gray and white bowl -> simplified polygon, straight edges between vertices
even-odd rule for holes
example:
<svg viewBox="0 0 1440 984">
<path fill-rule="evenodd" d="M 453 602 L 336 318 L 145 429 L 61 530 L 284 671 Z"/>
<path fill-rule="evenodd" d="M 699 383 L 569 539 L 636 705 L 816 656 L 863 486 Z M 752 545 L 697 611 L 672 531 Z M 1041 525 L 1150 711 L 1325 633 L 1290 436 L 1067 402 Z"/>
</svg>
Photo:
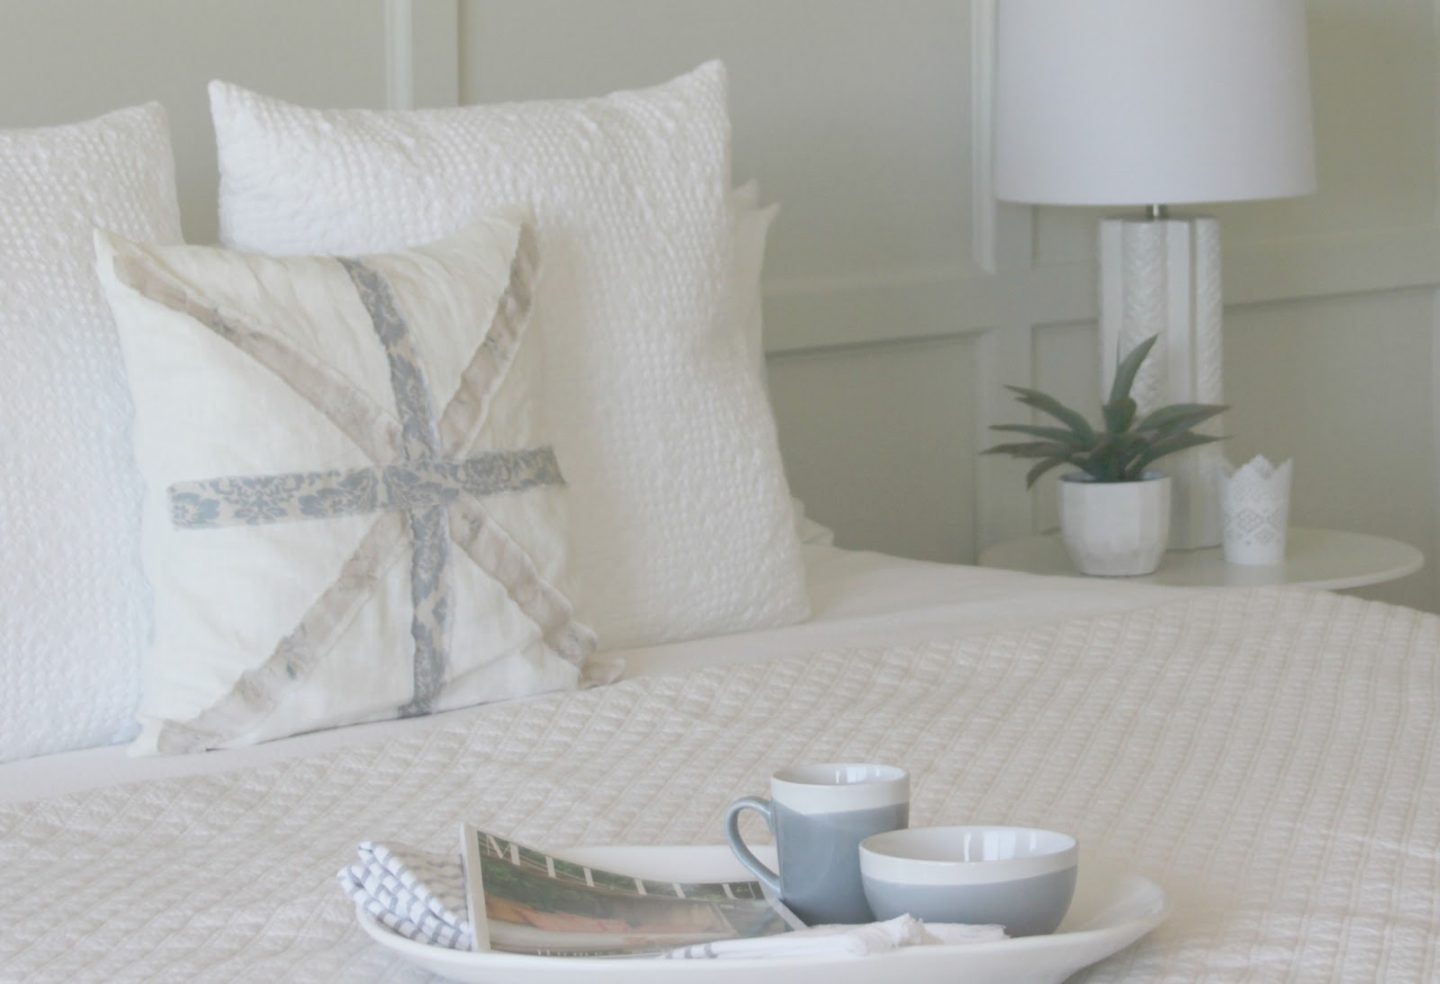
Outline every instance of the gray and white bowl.
<svg viewBox="0 0 1440 984">
<path fill-rule="evenodd" d="M 1070 835 L 1033 828 L 1001 826 L 954 826 L 903 829 L 871 836 L 860 843 L 860 864 L 865 896 L 876 919 L 887 920 L 907 913 L 928 922 L 1002 925 L 1012 938 L 1050 933 L 1058 927 L 1070 906 L 1076 882 L 1079 846 Z"/>
</svg>

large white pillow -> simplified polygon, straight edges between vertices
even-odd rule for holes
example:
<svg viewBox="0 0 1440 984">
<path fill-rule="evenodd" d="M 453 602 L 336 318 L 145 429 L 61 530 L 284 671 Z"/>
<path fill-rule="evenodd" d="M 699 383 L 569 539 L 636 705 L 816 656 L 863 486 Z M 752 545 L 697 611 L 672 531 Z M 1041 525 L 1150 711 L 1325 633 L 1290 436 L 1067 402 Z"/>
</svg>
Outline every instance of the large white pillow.
<svg viewBox="0 0 1440 984">
<path fill-rule="evenodd" d="M 140 486 L 130 450 L 132 411 L 114 328 L 94 273 L 92 229 L 97 224 L 143 241 L 178 242 L 180 229 L 167 124 L 162 107 L 153 103 L 71 125 L 0 133 L 0 456 L 0 761 L 124 740 L 133 732 L 140 654 L 147 627 L 147 597 L 138 557 Z"/>
<path fill-rule="evenodd" d="M 763 381 L 767 378 L 763 332 L 762 272 L 769 230 L 779 210 L 779 204 L 759 206 L 759 191 L 757 182 L 751 181 L 732 190 L 730 202 L 735 224 L 731 287 L 737 327 L 744 341 L 754 374 Z"/>
<path fill-rule="evenodd" d="M 139 751 L 181 752 L 245 744 L 323 727 L 408 715 L 572 686 L 595 640 L 576 620 L 564 590 L 563 468 L 544 432 L 542 338 L 530 316 L 536 259 L 533 237 L 517 215 L 500 212 L 439 243 L 389 255 L 276 259 L 198 246 L 147 247 L 98 233 L 98 267 L 117 321 L 136 405 L 136 451 L 146 484 L 142 555 L 155 592 L 155 638 L 145 663 Z"/>
<path fill-rule="evenodd" d="M 277 253 L 391 250 L 449 233 L 484 209 L 517 200 L 532 206 L 548 274 L 536 300 L 552 340 L 549 379 L 557 443 L 572 486 L 572 558 L 579 610 L 608 648 L 789 623 L 808 614 L 802 563 L 768 401 L 735 325 L 731 301 L 732 223 L 727 203 L 729 130 L 724 69 L 714 62 L 662 86 L 595 99 L 398 112 L 303 109 L 218 82 L 210 88 L 221 166 L 221 237 L 239 248 Z"/>
<path fill-rule="evenodd" d="M 732 286 L 737 325 L 748 351 L 753 373 L 768 384 L 763 336 L 763 305 L 761 278 L 769 229 L 779 209 L 778 203 L 760 207 L 758 184 L 752 181 L 733 190 L 730 201 L 735 220 L 734 257 Z M 805 506 L 799 498 L 791 498 L 797 538 L 804 545 L 834 546 L 834 532 L 807 515 Z"/>
</svg>

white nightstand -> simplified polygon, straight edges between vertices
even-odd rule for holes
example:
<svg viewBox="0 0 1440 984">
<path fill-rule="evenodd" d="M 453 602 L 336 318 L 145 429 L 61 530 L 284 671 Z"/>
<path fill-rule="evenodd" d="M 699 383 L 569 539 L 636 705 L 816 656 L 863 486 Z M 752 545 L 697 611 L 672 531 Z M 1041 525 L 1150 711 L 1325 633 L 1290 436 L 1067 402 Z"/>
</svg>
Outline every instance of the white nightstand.
<svg viewBox="0 0 1440 984">
<path fill-rule="evenodd" d="M 1422 552 L 1411 545 L 1384 537 L 1324 529 L 1292 528 L 1288 531 L 1286 563 L 1271 567 L 1253 567 L 1226 564 L 1221 548 L 1167 552 L 1156 573 L 1122 580 L 1177 586 L 1255 586 L 1294 584 L 1329 589 L 1354 588 L 1398 579 L 1421 569 L 1425 561 Z M 1057 533 L 1025 537 L 1002 542 L 981 552 L 979 565 L 1045 575 L 1082 576 L 1073 566 Z"/>
</svg>

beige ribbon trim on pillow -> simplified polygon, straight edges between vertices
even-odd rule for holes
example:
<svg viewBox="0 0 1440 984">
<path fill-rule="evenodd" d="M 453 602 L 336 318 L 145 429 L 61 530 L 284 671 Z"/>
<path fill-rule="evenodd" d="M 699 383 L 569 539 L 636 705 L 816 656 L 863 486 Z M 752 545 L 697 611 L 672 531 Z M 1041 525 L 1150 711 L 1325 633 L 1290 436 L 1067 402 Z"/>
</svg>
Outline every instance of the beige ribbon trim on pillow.
<svg viewBox="0 0 1440 984">
<path fill-rule="evenodd" d="M 194 318 L 277 375 L 312 403 L 376 463 L 372 468 L 180 482 L 170 488 L 172 523 L 181 530 L 382 512 L 332 584 L 263 664 L 242 674 L 230 692 L 189 722 L 164 721 L 156 738 L 159 751 L 178 752 L 215 747 L 245 733 L 277 707 L 284 692 L 313 669 L 375 589 L 383 573 L 410 544 L 414 681 L 413 698 L 398 710 L 404 716 L 432 711 L 447 679 L 451 606 L 449 574 L 451 544 L 457 545 L 505 588 L 510 598 L 537 626 L 546 649 L 579 667 L 595 647 L 594 634 L 576 621 L 569 600 L 541 577 L 532 559 L 490 516 L 481 503 L 483 497 L 564 483 L 551 448 L 473 452 L 494 394 L 511 365 L 530 311 L 536 256 L 532 233 L 522 226 L 507 288 L 449 406 L 437 418 L 425 375 L 387 281 L 361 260 L 337 258 L 354 285 L 387 357 L 399 422 L 330 368 L 306 356 L 273 333 L 198 300 L 183 284 L 132 255 L 115 260 L 118 279 L 143 295 Z"/>
</svg>

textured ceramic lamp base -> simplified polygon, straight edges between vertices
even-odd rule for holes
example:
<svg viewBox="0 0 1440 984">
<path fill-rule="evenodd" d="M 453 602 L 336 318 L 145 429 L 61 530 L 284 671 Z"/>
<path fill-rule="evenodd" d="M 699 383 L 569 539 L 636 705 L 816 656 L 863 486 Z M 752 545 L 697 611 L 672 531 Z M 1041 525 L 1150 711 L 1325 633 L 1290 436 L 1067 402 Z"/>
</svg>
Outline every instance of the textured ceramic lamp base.
<svg viewBox="0 0 1440 984">
<path fill-rule="evenodd" d="M 1132 391 L 1142 414 L 1168 403 L 1223 403 L 1222 366 L 1222 302 L 1219 222 L 1211 217 L 1161 219 L 1115 218 L 1102 220 L 1100 227 L 1101 314 L 1100 331 L 1103 393 L 1108 393 L 1119 356 L 1154 334 L 1161 338 L 1140 373 Z M 1167 458 L 1159 465 L 1173 480 L 1170 546 L 1181 550 L 1219 545 L 1223 531 L 1215 475 L 1223 466 L 1223 456 L 1216 446 L 1207 446 Z"/>
</svg>

